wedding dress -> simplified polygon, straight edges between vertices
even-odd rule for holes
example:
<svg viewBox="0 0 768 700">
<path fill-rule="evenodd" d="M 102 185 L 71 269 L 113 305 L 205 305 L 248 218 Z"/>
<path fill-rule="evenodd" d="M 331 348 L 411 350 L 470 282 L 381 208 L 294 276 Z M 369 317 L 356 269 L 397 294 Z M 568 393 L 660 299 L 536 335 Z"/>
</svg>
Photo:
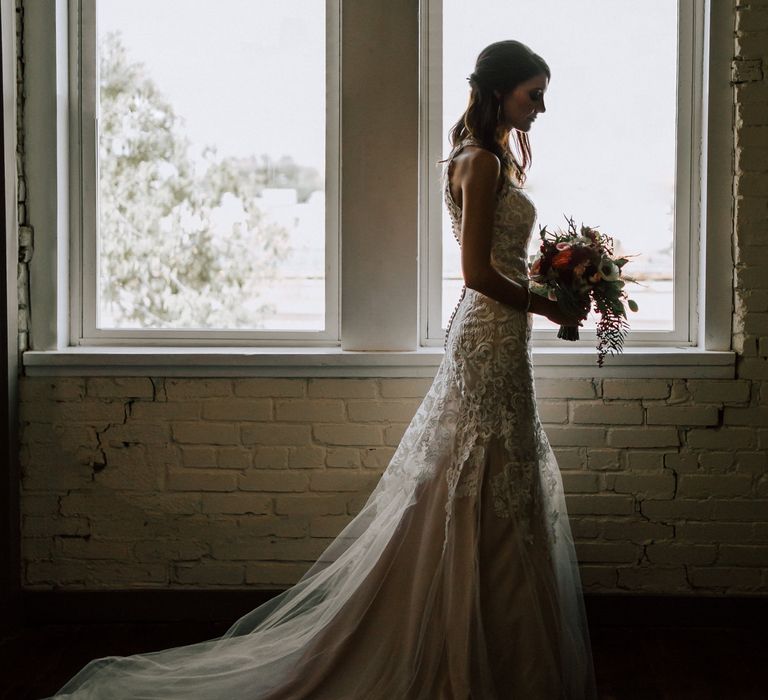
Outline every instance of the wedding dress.
<svg viewBox="0 0 768 700">
<path fill-rule="evenodd" d="M 445 353 L 433 383 L 388 466 L 363 508 L 294 586 L 238 620 L 223 637 L 193 645 L 127 657 L 112 657 L 91 662 L 54 697 L 83 699 L 236 700 L 579 700 L 595 697 L 592 662 L 576 559 L 557 464 L 537 415 L 529 347 L 531 317 L 469 289 L 464 292 L 447 335 Z M 508 181 L 498 193 L 492 242 L 492 263 L 503 274 L 527 284 L 526 249 L 535 219 L 535 208 L 523 190 Z M 457 239 L 461 223 L 461 208 L 453 201 L 445 175 L 444 195 Z M 471 139 L 454 148 L 450 159 Z"/>
</svg>

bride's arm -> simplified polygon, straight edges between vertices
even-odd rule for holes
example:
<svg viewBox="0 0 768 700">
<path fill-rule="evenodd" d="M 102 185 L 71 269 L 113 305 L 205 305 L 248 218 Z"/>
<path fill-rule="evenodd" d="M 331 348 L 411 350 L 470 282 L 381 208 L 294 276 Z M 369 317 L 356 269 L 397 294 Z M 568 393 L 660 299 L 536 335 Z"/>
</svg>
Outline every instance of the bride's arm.
<svg viewBox="0 0 768 700">
<path fill-rule="evenodd" d="M 455 163 L 453 177 L 462 194 L 461 259 L 462 274 L 467 287 L 518 310 L 525 309 L 529 293 L 523 286 L 499 273 L 491 264 L 491 248 L 497 186 L 500 174 L 500 161 L 494 154 L 483 148 L 465 149 L 465 156 Z M 556 303 L 536 294 L 531 294 L 529 311 L 544 316 L 554 323 L 562 325 L 577 325 L 581 318 L 564 313 Z"/>
</svg>

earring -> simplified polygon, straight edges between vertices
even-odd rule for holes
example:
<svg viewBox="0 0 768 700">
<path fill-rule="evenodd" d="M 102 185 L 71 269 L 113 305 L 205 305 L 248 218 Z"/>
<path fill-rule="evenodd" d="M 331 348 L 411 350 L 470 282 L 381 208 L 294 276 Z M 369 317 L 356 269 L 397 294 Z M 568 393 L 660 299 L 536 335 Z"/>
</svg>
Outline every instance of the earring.
<svg viewBox="0 0 768 700">
<path fill-rule="evenodd" d="M 502 105 L 500 101 L 497 110 L 497 122 L 499 125 L 502 121 Z"/>
</svg>

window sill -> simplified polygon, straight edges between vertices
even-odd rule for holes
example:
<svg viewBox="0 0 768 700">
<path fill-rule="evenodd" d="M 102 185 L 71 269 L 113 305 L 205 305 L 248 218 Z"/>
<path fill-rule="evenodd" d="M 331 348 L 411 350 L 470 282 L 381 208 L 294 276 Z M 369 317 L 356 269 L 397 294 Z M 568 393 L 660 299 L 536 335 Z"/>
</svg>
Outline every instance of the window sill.
<svg viewBox="0 0 768 700">
<path fill-rule="evenodd" d="M 433 377 L 443 355 L 442 348 L 426 347 L 410 352 L 344 351 L 337 347 L 259 347 L 73 347 L 55 351 L 27 351 L 22 358 L 27 376 L 145 376 L 226 377 L 249 376 L 309 377 L 318 376 L 343 377 Z M 628 347 L 621 356 L 608 357 L 603 368 L 596 367 L 594 347 L 535 347 L 532 352 L 536 378 L 624 378 L 734 378 L 735 353 L 731 351 L 706 351 L 699 348 L 673 347 Z"/>
</svg>

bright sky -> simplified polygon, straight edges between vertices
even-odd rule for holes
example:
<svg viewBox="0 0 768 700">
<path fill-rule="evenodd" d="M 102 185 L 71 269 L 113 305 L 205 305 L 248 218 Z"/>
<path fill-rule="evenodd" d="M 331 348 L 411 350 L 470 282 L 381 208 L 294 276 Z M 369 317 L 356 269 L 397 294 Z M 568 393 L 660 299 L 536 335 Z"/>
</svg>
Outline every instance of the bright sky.
<svg viewBox="0 0 768 700">
<path fill-rule="evenodd" d="M 98 0 L 99 33 L 120 30 L 131 57 L 146 64 L 151 75 L 186 123 L 187 133 L 195 145 L 216 144 L 220 155 L 246 155 L 266 153 L 276 157 L 288 154 L 301 164 L 314 166 L 324 174 L 325 152 L 325 4 L 323 0 L 217 0 Z"/>
<path fill-rule="evenodd" d="M 526 186 L 538 209 L 540 223 L 561 225 L 564 213 L 619 237 L 631 252 L 651 253 L 671 243 L 671 208 L 674 188 L 677 2 L 667 0 L 443 0 L 444 133 L 465 109 L 469 89 L 466 80 L 481 49 L 495 41 L 514 38 L 527 44 L 547 61 L 553 76 L 545 98 L 547 112 L 539 116 L 530 133 L 534 163 Z"/>
</svg>

